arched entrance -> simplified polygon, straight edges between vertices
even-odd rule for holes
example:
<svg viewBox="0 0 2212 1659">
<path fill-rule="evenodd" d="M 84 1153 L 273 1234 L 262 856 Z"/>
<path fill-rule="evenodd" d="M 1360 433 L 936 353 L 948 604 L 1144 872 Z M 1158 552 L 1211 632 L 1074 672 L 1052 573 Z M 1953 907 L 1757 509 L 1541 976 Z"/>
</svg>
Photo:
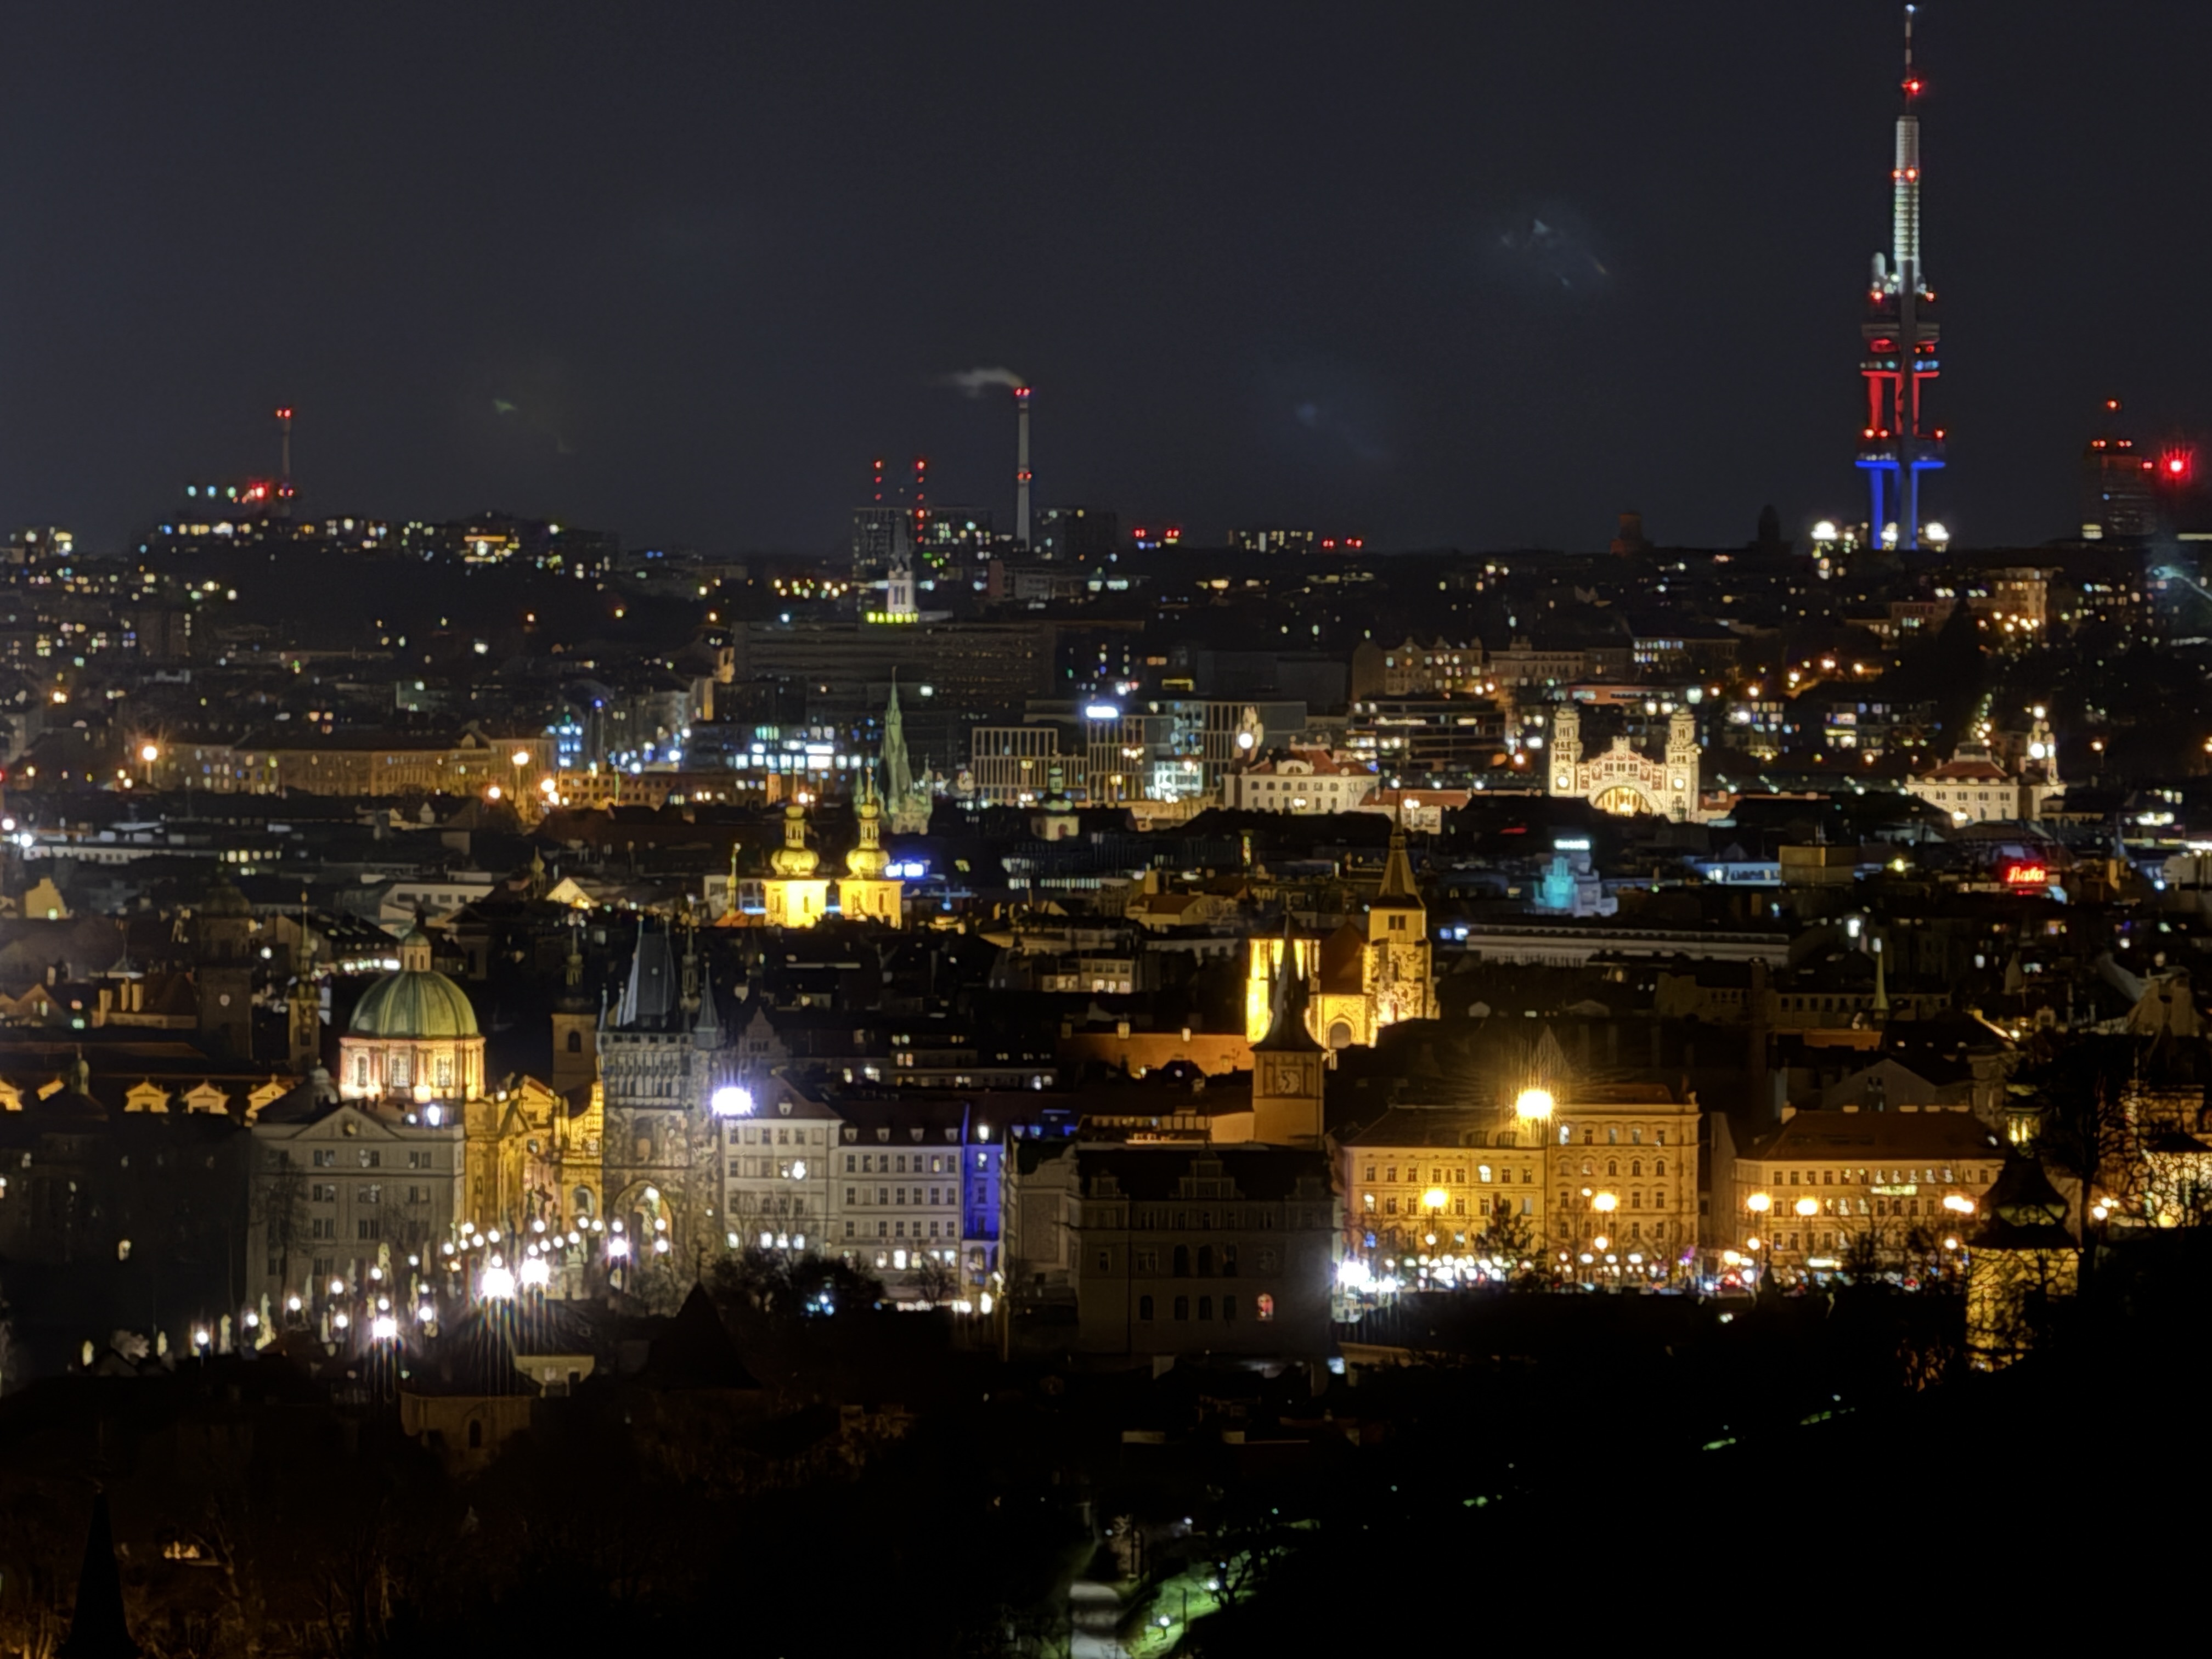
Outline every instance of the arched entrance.
<svg viewBox="0 0 2212 1659">
<path fill-rule="evenodd" d="M 1660 815 L 1657 807 L 1638 787 L 1620 782 L 1606 787 L 1593 799 L 1592 804 L 1601 811 L 1618 816 Z"/>
</svg>

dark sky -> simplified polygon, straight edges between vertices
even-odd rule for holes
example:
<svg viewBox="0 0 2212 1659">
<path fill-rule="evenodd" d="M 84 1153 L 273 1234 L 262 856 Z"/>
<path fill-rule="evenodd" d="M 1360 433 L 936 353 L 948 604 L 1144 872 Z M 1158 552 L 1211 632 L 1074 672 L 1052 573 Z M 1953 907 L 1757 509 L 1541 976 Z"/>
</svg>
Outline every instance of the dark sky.
<svg viewBox="0 0 2212 1659">
<path fill-rule="evenodd" d="M 1886 244 L 1898 8 L 1881 0 L 1543 0 L 1513 5 L 1176 4 L 29 4 L 0 27 L 0 520 L 73 524 L 94 548 L 118 548 L 196 477 L 270 467 L 272 405 L 298 405 L 295 471 L 314 507 L 437 518 L 492 504 L 717 551 L 835 546 L 873 456 L 931 455 L 938 498 L 1011 512 L 1012 419 L 1000 396 L 967 402 L 939 376 L 1007 365 L 1036 381 L 1038 494 L 1222 532 L 1233 522 L 1306 522 L 1392 545 L 1596 545 L 1631 504 L 1661 539 L 1741 541 L 1767 500 L 1792 529 L 1855 507 L 1858 298 L 1870 253 Z M 1953 464 L 1933 507 L 1966 541 L 2045 538 L 2074 520 L 2073 460 L 2101 396 L 2119 392 L 2147 438 L 2212 420 L 2203 92 L 2212 10 L 2203 0 L 1934 0 L 1923 9 L 1928 270 L 1942 298 Z"/>
</svg>

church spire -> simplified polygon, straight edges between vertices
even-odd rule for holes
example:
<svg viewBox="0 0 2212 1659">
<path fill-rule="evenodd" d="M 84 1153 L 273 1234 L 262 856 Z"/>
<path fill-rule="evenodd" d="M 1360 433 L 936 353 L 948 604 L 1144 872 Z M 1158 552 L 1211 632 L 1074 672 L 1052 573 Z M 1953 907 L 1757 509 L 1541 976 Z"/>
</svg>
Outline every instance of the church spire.
<svg viewBox="0 0 2212 1659">
<path fill-rule="evenodd" d="M 1382 882 L 1372 908 L 1425 908 L 1414 883 L 1407 851 L 1401 804 L 1394 823 Z"/>
<path fill-rule="evenodd" d="M 95 1492 L 70 1633 L 57 1651 L 61 1659 L 137 1659 L 141 1650 L 130 1635 L 106 1494 Z"/>
<path fill-rule="evenodd" d="M 1270 1000 L 1272 1012 L 1269 1030 L 1254 1047 L 1255 1052 L 1311 1052 L 1322 1048 L 1310 1033 L 1307 1020 L 1308 992 L 1305 976 L 1297 962 L 1297 941 L 1286 911 L 1281 951 Z"/>
<path fill-rule="evenodd" d="M 903 720 L 894 669 L 884 715 L 880 757 L 884 770 L 884 792 L 895 807 L 903 802 L 910 793 L 914 782 L 903 729 Z"/>
</svg>

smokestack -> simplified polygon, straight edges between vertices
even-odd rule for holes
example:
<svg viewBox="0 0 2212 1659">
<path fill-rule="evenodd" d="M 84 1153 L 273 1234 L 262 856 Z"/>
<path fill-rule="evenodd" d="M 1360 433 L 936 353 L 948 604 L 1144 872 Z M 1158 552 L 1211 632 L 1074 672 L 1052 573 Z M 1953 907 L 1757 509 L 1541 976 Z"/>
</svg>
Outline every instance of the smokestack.
<svg viewBox="0 0 2212 1659">
<path fill-rule="evenodd" d="M 1016 518 L 1016 540 L 1024 550 L 1030 547 L 1031 529 L 1031 474 L 1030 455 L 1030 387 L 1020 385 L 1013 389 L 1018 421 L 1018 454 Z"/>
</svg>

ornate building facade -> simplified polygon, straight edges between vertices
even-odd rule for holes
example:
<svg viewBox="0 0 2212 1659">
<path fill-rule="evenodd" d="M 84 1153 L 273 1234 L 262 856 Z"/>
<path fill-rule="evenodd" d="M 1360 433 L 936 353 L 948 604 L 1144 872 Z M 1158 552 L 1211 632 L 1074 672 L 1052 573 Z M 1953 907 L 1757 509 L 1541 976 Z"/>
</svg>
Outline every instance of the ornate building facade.
<svg viewBox="0 0 2212 1659">
<path fill-rule="evenodd" d="M 1584 757 L 1579 708 L 1569 702 L 1554 715 L 1547 775 L 1548 793 L 1554 797 L 1577 796 L 1607 811 L 1625 815 L 1649 813 L 1684 823 L 1700 819 L 1700 749 L 1693 711 L 1679 708 L 1670 718 L 1663 754 L 1656 760 L 1635 749 L 1626 736 L 1615 736 L 1608 750 L 1592 757 Z"/>
</svg>

